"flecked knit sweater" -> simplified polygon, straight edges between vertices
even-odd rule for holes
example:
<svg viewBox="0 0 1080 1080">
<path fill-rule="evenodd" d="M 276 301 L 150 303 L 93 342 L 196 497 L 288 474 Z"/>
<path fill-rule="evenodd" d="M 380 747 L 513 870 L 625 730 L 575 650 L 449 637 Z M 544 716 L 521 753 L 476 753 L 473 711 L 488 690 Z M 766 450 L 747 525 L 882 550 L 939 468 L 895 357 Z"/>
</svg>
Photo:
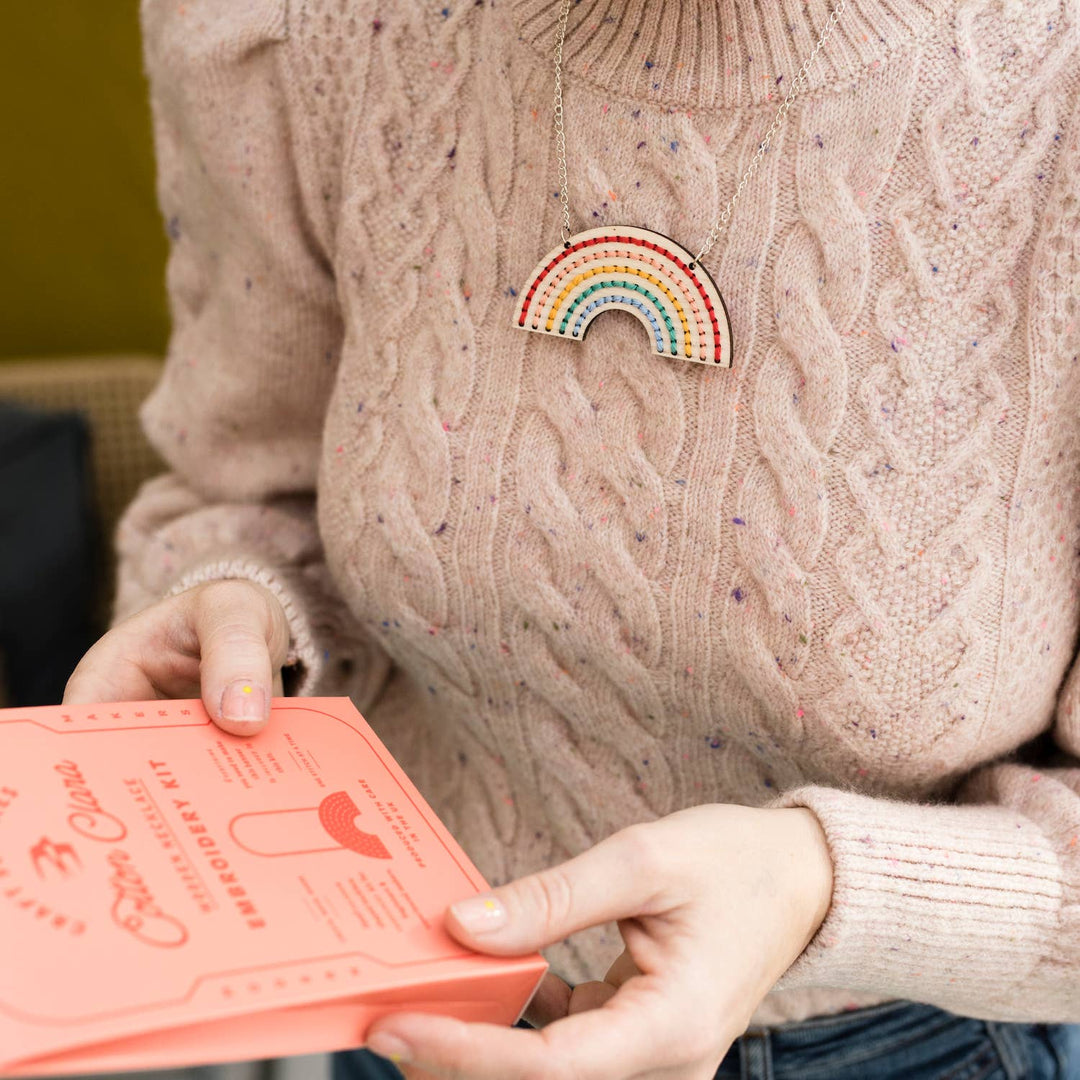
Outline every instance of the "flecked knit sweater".
<svg viewBox="0 0 1080 1080">
<path fill-rule="evenodd" d="M 159 196 L 172 247 L 167 279 L 175 322 L 165 372 L 142 417 L 171 471 L 144 486 L 121 523 L 118 619 L 198 580 L 246 575 L 276 590 L 291 620 L 296 693 L 349 694 L 493 885 L 566 859 L 619 828 L 705 801 L 808 806 L 821 818 L 835 863 L 835 897 L 819 932 L 754 1015 L 771 1024 L 902 997 L 987 1019 L 1080 1022 L 1080 529 L 1080 11 L 1076 0 L 851 0 L 706 264 L 726 299 L 736 346 L 731 370 L 661 356 L 631 313 L 609 309 L 580 341 L 518 329 L 522 287 L 542 255 L 561 242 L 552 104 L 558 0 L 144 0 L 142 17 L 159 161 Z M 569 11 L 563 77 L 572 228 L 623 224 L 653 228 L 697 252 L 741 176 L 830 10 L 823 0 L 580 0 Z M 601 977 L 622 946 L 610 924 L 546 949 L 555 971 L 572 981 Z"/>
</svg>

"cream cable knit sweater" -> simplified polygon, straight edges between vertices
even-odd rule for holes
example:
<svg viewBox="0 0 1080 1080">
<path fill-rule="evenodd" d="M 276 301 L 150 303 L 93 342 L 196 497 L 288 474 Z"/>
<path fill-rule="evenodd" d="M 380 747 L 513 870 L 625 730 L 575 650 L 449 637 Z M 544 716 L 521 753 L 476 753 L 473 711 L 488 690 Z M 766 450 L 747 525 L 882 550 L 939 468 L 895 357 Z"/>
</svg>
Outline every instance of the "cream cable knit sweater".
<svg viewBox="0 0 1080 1080">
<path fill-rule="evenodd" d="M 608 309 L 581 343 L 521 332 L 514 324 L 527 274 L 560 237 L 551 107 L 557 0 L 167 0 L 143 0 L 175 326 L 165 374 L 142 416 L 172 471 L 145 486 L 121 524 L 118 618 L 199 579 L 246 574 L 277 589 L 289 612 L 301 692 L 349 693 L 493 884 L 565 859 L 619 827 L 704 801 L 810 806 L 822 820 L 835 861 L 835 900 L 819 933 L 755 1014 L 762 1024 L 903 996 L 983 1018 L 1080 1022 L 1080 668 L 1077 664 L 1080 497 L 1080 15 L 1077 0 L 853 0 L 706 264 L 726 296 L 737 347 L 732 371 L 660 358 L 633 316 Z M 697 250 L 738 179 L 830 6 L 820 0 L 581 0 L 569 13 L 564 86 L 573 227 L 650 226 Z M 572 980 L 601 976 L 621 945 L 610 925 L 547 950 L 555 970 Z"/>
</svg>

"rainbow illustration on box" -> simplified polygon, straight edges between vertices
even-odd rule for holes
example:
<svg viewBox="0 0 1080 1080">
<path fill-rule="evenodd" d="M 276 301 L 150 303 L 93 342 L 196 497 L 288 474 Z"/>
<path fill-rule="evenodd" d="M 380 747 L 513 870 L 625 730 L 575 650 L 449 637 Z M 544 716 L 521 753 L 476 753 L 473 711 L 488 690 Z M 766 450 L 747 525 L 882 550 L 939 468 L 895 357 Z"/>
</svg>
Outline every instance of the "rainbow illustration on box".
<svg viewBox="0 0 1080 1080">
<path fill-rule="evenodd" d="M 582 340 L 596 316 L 618 304 L 629 311 L 645 325 L 658 354 L 729 368 L 732 362 L 732 335 L 725 304 L 714 282 L 692 255 L 675 242 L 652 231 L 622 226 L 596 229 L 575 234 L 569 247 L 559 246 L 544 256 L 530 277 L 517 322 L 521 329 Z"/>
</svg>

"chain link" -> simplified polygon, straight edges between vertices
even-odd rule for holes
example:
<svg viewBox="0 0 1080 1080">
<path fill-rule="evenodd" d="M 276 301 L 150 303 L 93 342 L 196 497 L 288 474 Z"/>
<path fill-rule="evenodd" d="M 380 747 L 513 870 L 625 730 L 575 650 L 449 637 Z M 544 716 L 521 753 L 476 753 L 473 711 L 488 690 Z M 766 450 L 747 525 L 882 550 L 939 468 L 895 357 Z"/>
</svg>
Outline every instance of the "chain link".
<svg viewBox="0 0 1080 1080">
<path fill-rule="evenodd" d="M 826 20 L 816 45 L 803 62 L 792 82 L 790 90 L 780 105 L 768 130 L 717 221 L 710 231 L 707 241 L 693 262 L 691 268 L 704 257 L 726 227 L 736 202 L 767 151 L 773 137 L 785 118 L 793 102 L 804 87 L 810 67 L 827 40 L 846 7 L 846 0 L 837 0 Z M 564 247 L 570 245 L 570 225 L 561 78 L 562 51 L 571 0 L 565 0 L 560 19 L 554 56 L 555 64 L 555 81 L 554 104 L 556 141 L 562 210 Z"/>
<path fill-rule="evenodd" d="M 565 139 L 563 125 L 563 111 L 561 77 L 562 50 L 570 4 L 570 0 L 566 0 L 560 19 L 554 58 L 555 62 L 555 105 L 554 109 L 555 117 L 556 146 L 558 155 L 560 188 L 563 219 L 563 234 L 564 246 L 570 246 L 570 219 L 567 187 L 568 187 L 565 151 Z"/>
</svg>

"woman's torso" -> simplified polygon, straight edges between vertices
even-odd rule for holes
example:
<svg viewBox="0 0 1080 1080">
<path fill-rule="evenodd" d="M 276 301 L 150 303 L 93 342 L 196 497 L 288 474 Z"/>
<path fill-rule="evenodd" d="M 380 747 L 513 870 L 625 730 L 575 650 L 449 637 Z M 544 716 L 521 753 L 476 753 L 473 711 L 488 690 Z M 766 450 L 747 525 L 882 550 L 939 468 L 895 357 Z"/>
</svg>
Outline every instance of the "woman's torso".
<svg viewBox="0 0 1080 1080">
<path fill-rule="evenodd" d="M 725 296 L 736 345 L 732 370 L 661 358 L 627 312 L 607 312 L 578 343 L 524 332 L 515 324 L 527 275 L 560 238 L 548 51 L 559 4 L 522 0 L 503 5 L 356 13 L 310 2 L 294 28 L 312 78 L 324 71 L 325 131 L 319 151 L 346 334 L 325 433 L 318 508 L 328 558 L 344 596 L 395 664 L 389 683 L 361 707 L 492 884 L 564 859 L 620 827 L 707 800 L 757 804 L 806 779 L 915 796 L 946 792 L 958 777 L 1046 729 L 1077 630 L 1075 539 L 1080 377 L 1046 213 L 1077 93 L 1075 33 L 1058 4 L 945 4 L 914 36 L 894 30 L 854 80 L 831 75 L 794 104 L 705 265 Z M 738 181 L 780 101 L 751 82 L 772 78 L 767 52 L 747 79 L 689 91 L 681 71 L 709 42 L 678 44 L 659 72 L 599 9 L 570 16 L 564 77 L 570 211 L 574 229 L 634 223 L 698 249 Z M 548 951 L 568 978 L 599 977 L 621 947 L 610 926 Z M 882 999 L 824 991 L 770 997 L 755 1016 L 760 1024 Z M 679 28 L 670 3 L 657 8 L 664 35 Z M 640 22 L 640 3 L 610 10 Z"/>
</svg>

